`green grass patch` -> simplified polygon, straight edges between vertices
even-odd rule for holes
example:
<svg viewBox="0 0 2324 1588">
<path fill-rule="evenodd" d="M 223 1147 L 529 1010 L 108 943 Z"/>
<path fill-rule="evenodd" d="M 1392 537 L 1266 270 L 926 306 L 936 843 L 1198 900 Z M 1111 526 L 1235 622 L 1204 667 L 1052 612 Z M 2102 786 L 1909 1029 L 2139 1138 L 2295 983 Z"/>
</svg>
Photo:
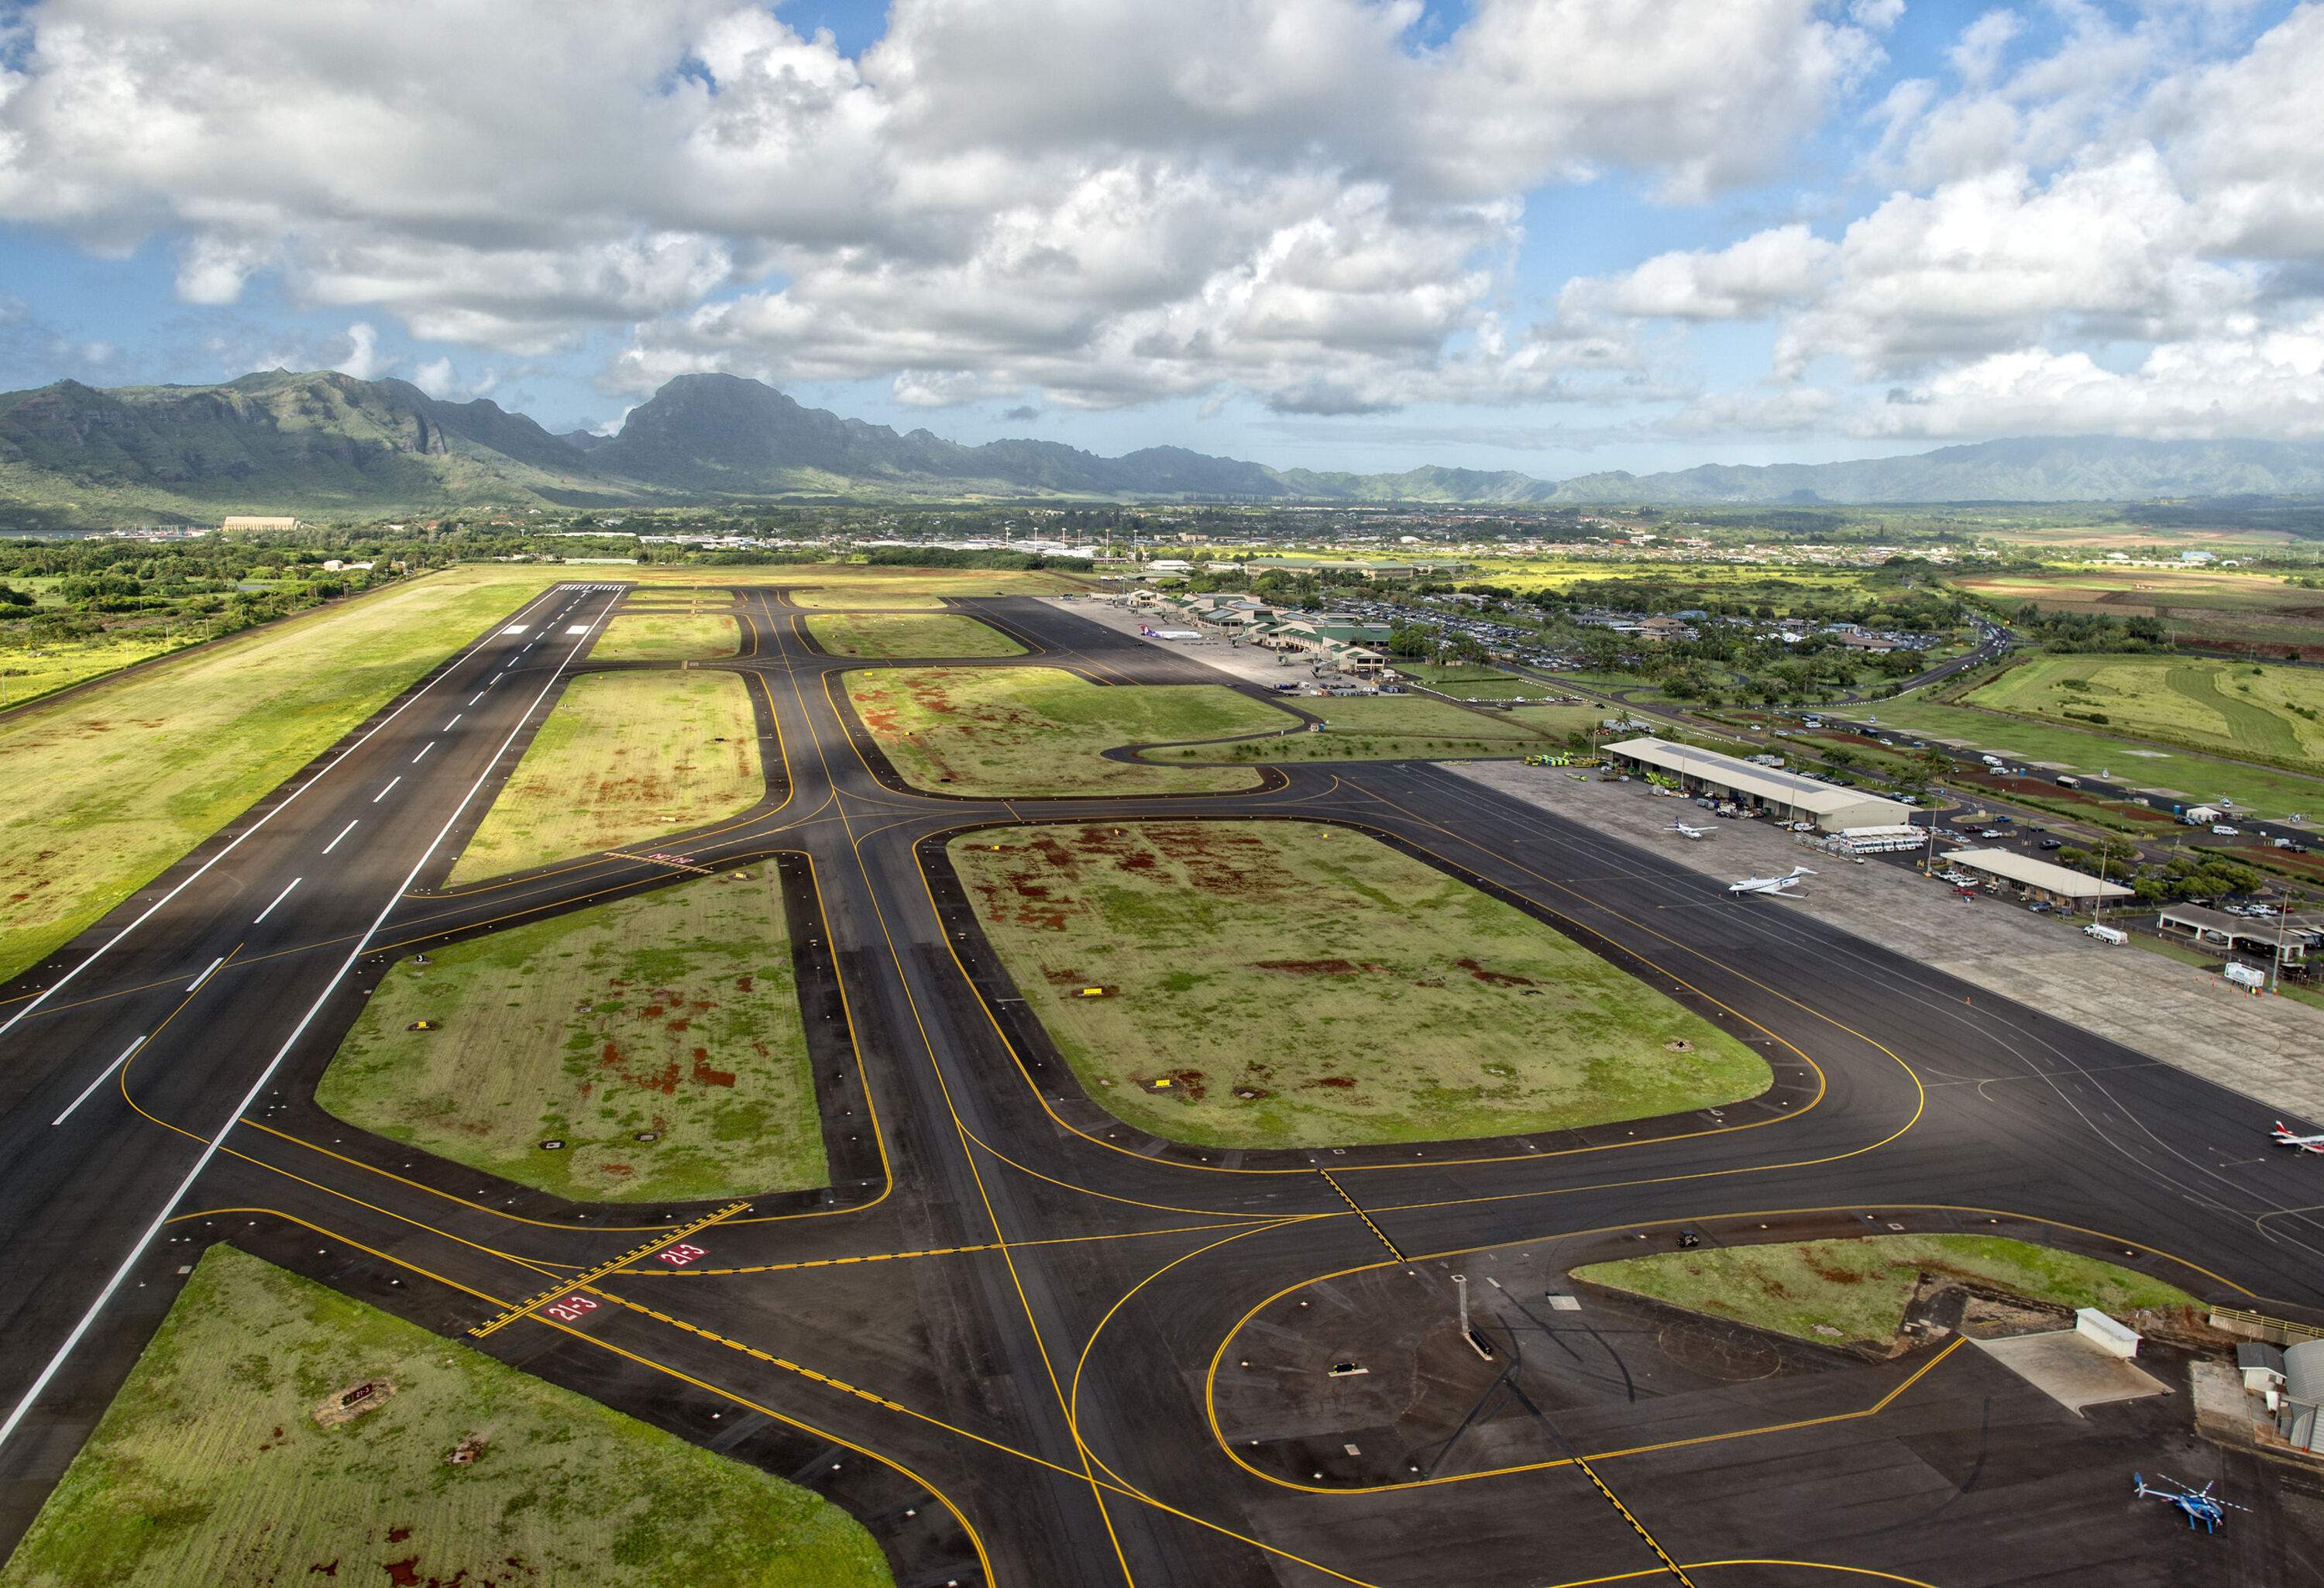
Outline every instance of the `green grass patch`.
<svg viewBox="0 0 2324 1588">
<path fill-rule="evenodd" d="M 733 616 L 673 612 L 622 613 L 607 621 L 587 656 L 592 661 L 665 661 L 719 659 L 734 655 L 739 648 L 739 629 Z"/>
<path fill-rule="evenodd" d="M 1435 664 L 1397 660 L 1392 664 L 1396 672 L 1410 680 L 1454 697 L 1487 699 L 1520 698 L 1533 699 L 1563 692 L 1556 686 L 1489 668 L 1466 664 Z"/>
<path fill-rule="evenodd" d="M 184 647 L 184 641 L 171 639 L 165 631 L 155 629 L 124 629 L 84 641 L 52 642 L 32 647 L 0 649 L 0 710 L 24 705 L 39 697 Z M 14 638 L 0 631 L 0 641 Z"/>
<path fill-rule="evenodd" d="M 748 687 L 741 675 L 715 670 L 587 673 L 570 681 L 456 863 L 448 882 L 458 884 L 595 851 L 622 847 L 737 815 L 761 799 L 766 791 Z"/>
<path fill-rule="evenodd" d="M 1255 787 L 1257 777 L 1247 768 L 1153 766 L 1101 759 L 1099 751 L 1125 744 L 1207 738 L 1277 728 L 1294 721 L 1285 713 L 1215 685 L 1098 687 L 1061 670 L 1041 667 L 999 669 L 927 668 L 848 673 L 844 686 L 862 720 L 905 780 L 921 788 L 986 797 L 1233 790 Z"/>
<path fill-rule="evenodd" d="M 892 1581 L 880 1546 L 853 1518 L 815 1493 L 701 1448 L 235 1250 L 209 1249 L 103 1418 L 0 1574 L 5 1588 L 182 1588 L 186 1584 L 585 1582 L 616 1588 L 680 1583 L 709 1588 L 872 1588 Z M 317 1407 L 373 1380 L 394 1386 L 374 1411 L 332 1426 L 318 1426 Z M 454 1467 L 446 1457 L 471 1437 L 484 1441 L 474 1462 Z"/>
<path fill-rule="evenodd" d="M 936 611 L 943 609 L 943 596 L 936 592 L 899 587 L 872 587 L 842 586 L 837 587 L 798 589 L 789 593 L 794 605 L 812 610 L 851 608 L 883 611 Z"/>
<path fill-rule="evenodd" d="M 318 1103 L 351 1123 L 571 1200 L 652 1201 L 723 1198 L 820 1186 L 829 1182 L 776 874 L 770 867 L 744 881 L 714 877 L 493 934 L 436 952 L 425 966 L 400 961 L 374 994 L 317 1086 Z M 407 1028 L 423 1019 L 438 1029 L 415 1032 Z"/>
<path fill-rule="evenodd" d="M 1421 695 L 1300 699 L 1299 704 L 1325 719 L 1323 729 L 1231 745 L 1184 746 L 1155 753 L 1157 760 L 1255 762 L 1508 758 L 1563 749 L 1568 731 L 1588 730 L 1602 715 L 1588 707 L 1523 707 L 1507 711 L 1471 710 Z"/>
<path fill-rule="evenodd" d="M 2159 655 L 2054 655 L 2037 658 L 2010 669 L 1967 696 L 1969 704 L 2056 721 L 2076 713 L 2104 716 L 2106 727 L 2129 734 L 2155 736 L 2227 755 L 2293 762 L 2324 760 L 2324 673 L 2301 668 Z"/>
<path fill-rule="evenodd" d="M 556 576 L 556 570 L 490 566 L 449 570 L 184 652 L 107 685 L 0 716 L 0 762 L 19 795 L 0 815 L 0 980 L 38 963 L 249 806 Z"/>
<path fill-rule="evenodd" d="M 1999 1236 L 1894 1234 L 1797 1243 L 1701 1249 L 1584 1266 L 1572 1270 L 1576 1279 L 1816 1343 L 1866 1342 L 1885 1345 L 1895 1337 L 1921 1273 L 1927 1270 L 2058 1306 L 2094 1306 L 2118 1317 L 2137 1309 L 2193 1306 L 2197 1298 L 2160 1280 L 2105 1262 Z"/>
<path fill-rule="evenodd" d="M 873 613 L 817 615 L 807 620 L 807 628 L 818 643 L 834 655 L 870 659 L 973 659 L 1024 655 L 1026 648 L 986 623 L 957 614 L 916 615 Z"/>
<path fill-rule="evenodd" d="M 1769 1067 L 1743 1044 L 1536 919 L 1363 835 L 1305 823 L 1141 823 L 1001 830 L 956 839 L 950 854 L 988 933 L 1091 1096 L 1129 1123 L 1173 1140 L 1221 1147 L 1312 1146 L 1452 1139 L 1572 1127 L 1732 1103 L 1766 1089 Z"/>
</svg>

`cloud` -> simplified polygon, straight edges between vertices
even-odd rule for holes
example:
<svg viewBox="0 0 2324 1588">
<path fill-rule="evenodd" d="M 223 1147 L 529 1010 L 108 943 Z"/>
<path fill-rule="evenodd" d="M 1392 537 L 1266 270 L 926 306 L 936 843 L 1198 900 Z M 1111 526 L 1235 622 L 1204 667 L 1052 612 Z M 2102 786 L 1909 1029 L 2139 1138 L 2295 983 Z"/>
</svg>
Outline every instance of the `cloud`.
<svg viewBox="0 0 2324 1588">
<path fill-rule="evenodd" d="M 347 351 L 331 366 L 358 380 L 373 380 L 394 368 L 396 361 L 382 354 L 378 346 L 377 331 L 369 323 L 358 321 L 349 325 L 346 333 Z"/>
<path fill-rule="evenodd" d="M 393 317 L 410 337 L 531 358 L 626 334 L 604 384 L 627 393 L 685 368 L 890 381 L 902 402 L 942 404 L 1033 389 L 1077 408 L 1241 392 L 1288 411 L 1554 396 L 1610 348 L 1531 341 L 1509 316 L 1526 192 L 1629 171 L 1670 200 L 1691 201 L 1766 178 L 1877 60 L 1888 0 L 1480 0 L 1449 35 L 1422 37 L 1419 0 L 894 0 L 883 37 L 856 59 L 747 0 L 500 0 L 486 8 L 452 0 L 245 0 L 228 31 L 199 0 L 42 0 L 0 64 L 0 218 L 42 225 L 114 253 L 161 235 L 178 250 L 178 292 L 189 304 L 233 305 L 265 276 L 298 306 Z"/>
</svg>

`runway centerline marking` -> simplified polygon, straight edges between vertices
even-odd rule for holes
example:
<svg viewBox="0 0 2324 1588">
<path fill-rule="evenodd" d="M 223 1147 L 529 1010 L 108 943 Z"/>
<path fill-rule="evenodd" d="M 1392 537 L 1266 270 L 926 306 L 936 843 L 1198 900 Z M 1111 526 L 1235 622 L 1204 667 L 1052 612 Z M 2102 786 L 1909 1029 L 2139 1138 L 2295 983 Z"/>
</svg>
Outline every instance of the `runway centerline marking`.
<svg viewBox="0 0 2324 1588">
<path fill-rule="evenodd" d="M 253 921 L 254 925 L 262 923 L 303 880 L 303 877 L 294 878 Z"/>
<path fill-rule="evenodd" d="M 350 821 L 319 853 L 327 856 L 359 824 L 359 819 Z"/>
<path fill-rule="evenodd" d="M 416 764 L 426 757 L 435 746 L 436 741 L 430 740 L 412 759 L 411 764 Z"/>
<path fill-rule="evenodd" d="M 401 781 L 401 774 L 397 774 L 374 798 L 373 802 L 375 806 Z"/>
<path fill-rule="evenodd" d="M 442 732 L 447 733 L 454 729 L 465 716 L 464 712 L 456 715 L 447 723 Z"/>
<path fill-rule="evenodd" d="M 51 1123 L 53 1128 L 60 1125 L 96 1091 L 97 1087 L 126 1061 L 147 1039 L 142 1035 L 135 1039 L 113 1061 L 101 1071 L 74 1100 Z"/>
<path fill-rule="evenodd" d="M 198 990 L 225 960 L 225 956 L 219 956 L 212 961 L 194 980 L 186 989 L 189 993 Z"/>
<path fill-rule="evenodd" d="M 204 1170 L 223 1149 L 224 1140 L 246 1113 L 355 965 L 491 776 L 493 767 L 507 752 L 586 641 L 573 646 L 523 711 L 489 762 L 450 812 L 442 826 L 425 848 L 286 1039 L 205 1144 L 188 1170 L 60 1344 L 0 1423 L 0 1449 L 5 1447 L 126 1280 Z"/>
</svg>

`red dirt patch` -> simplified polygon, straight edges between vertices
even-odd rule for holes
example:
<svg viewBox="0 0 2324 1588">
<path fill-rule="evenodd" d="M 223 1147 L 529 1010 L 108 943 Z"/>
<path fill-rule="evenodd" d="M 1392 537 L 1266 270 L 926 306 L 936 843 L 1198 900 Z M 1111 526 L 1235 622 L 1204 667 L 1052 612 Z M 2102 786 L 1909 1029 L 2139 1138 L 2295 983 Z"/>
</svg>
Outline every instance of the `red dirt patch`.
<svg viewBox="0 0 2324 1588">
<path fill-rule="evenodd" d="M 1456 966 L 1471 974 L 1473 979 L 1489 985 L 1505 987 L 1531 987 L 1538 984 L 1534 979 L 1514 974 L 1496 972 L 1489 969 L 1472 958 L 1464 958 L 1455 962 Z"/>
<path fill-rule="evenodd" d="M 383 1564 L 383 1569 L 387 1572 L 389 1583 L 398 1588 L 418 1588 L 420 1581 L 417 1571 L 419 1557 L 415 1555 L 401 1561 Z"/>
<path fill-rule="evenodd" d="M 1281 960 L 1253 962 L 1253 968 L 1299 975 L 1343 975 L 1359 974 L 1361 967 L 1355 963 L 1342 958 L 1329 958 L 1315 960 Z"/>
<path fill-rule="evenodd" d="M 1353 1089 L 1358 1084 L 1352 1077 L 1336 1076 L 1319 1077 L 1302 1084 L 1306 1086 L 1344 1089 Z"/>
<path fill-rule="evenodd" d="M 736 1073 L 715 1069 L 708 1065 L 706 1049 L 696 1048 L 692 1052 L 693 1066 L 690 1078 L 698 1083 L 731 1088 L 735 1084 Z"/>
</svg>

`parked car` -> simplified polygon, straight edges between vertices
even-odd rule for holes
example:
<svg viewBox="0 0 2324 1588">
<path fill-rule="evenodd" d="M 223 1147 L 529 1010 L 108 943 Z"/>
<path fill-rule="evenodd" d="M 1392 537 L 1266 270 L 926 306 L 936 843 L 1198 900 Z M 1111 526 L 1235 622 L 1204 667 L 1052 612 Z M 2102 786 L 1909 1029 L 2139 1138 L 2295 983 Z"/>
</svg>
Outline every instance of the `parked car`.
<svg viewBox="0 0 2324 1588">
<path fill-rule="evenodd" d="M 2052 837 L 2047 837 L 2041 840 L 2039 846 L 2045 850 L 2054 850 L 2062 847 L 2062 840 Z"/>
<path fill-rule="evenodd" d="M 2210 830 L 2213 836 L 2240 836 L 2239 829 L 2232 825 L 2221 823 L 2212 825 Z"/>
</svg>

